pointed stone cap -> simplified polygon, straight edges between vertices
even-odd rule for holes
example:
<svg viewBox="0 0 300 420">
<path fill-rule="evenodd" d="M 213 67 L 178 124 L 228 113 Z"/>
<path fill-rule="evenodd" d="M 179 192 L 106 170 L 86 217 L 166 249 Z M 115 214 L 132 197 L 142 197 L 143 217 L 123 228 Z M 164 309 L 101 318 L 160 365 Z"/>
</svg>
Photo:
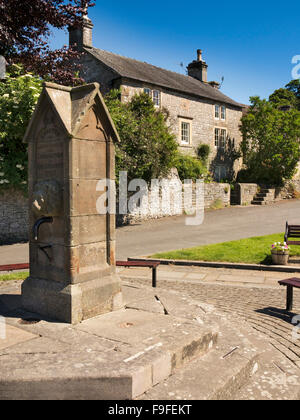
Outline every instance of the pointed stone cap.
<svg viewBox="0 0 300 420">
<path fill-rule="evenodd" d="M 99 107 L 102 115 L 104 115 L 106 126 L 110 127 L 111 137 L 114 142 L 121 142 L 118 133 L 100 91 L 100 86 L 97 82 L 77 87 L 68 87 L 52 83 L 44 83 L 44 87 L 39 99 L 34 113 L 29 124 L 24 137 L 23 142 L 29 142 L 33 140 L 32 137 L 37 120 L 41 117 L 45 103 L 50 103 L 55 114 L 59 119 L 66 131 L 68 137 L 75 137 L 81 126 L 81 122 L 92 107 Z"/>
</svg>

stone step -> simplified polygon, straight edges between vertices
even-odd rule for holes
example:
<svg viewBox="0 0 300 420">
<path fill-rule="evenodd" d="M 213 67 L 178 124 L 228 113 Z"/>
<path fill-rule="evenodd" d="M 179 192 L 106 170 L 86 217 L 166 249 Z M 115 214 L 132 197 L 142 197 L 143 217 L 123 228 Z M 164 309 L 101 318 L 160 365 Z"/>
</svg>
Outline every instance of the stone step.
<svg viewBox="0 0 300 420">
<path fill-rule="evenodd" d="M 275 349 L 271 349 L 260 356 L 260 361 L 257 372 L 252 376 L 248 383 L 239 390 L 234 396 L 234 400 L 299 400 L 300 398 L 300 369 L 291 362 L 279 352 Z"/>
<path fill-rule="evenodd" d="M 265 199 L 268 195 L 269 194 L 263 193 L 259 193 L 254 197 L 258 198 L 262 198 Z"/>
<path fill-rule="evenodd" d="M 239 331 L 228 322 L 225 321 L 220 332 L 218 345 L 215 349 L 201 358 L 196 359 L 162 383 L 152 389 L 139 399 L 146 400 L 231 400 L 238 391 L 247 384 L 258 369 L 259 358 L 261 350 L 253 345 L 244 334 Z"/>
<path fill-rule="evenodd" d="M 270 193 L 259 193 L 255 196 L 257 197 L 267 199 L 265 198 L 270 199 L 274 199 L 274 194 Z"/>
<path fill-rule="evenodd" d="M 253 205 L 265 205 L 267 204 L 263 201 L 254 200 L 250 203 Z"/>
<path fill-rule="evenodd" d="M 214 350 L 218 337 L 218 330 L 214 322 L 209 320 L 209 311 L 214 310 L 198 301 L 193 302 L 178 294 L 146 288 L 134 287 L 123 285 L 123 294 L 125 309 L 110 313 L 85 321 L 75 326 L 42 320 L 36 323 L 22 324 L 19 320 L 25 316 L 33 318 L 34 314 L 25 314 L 17 308 L 12 311 L 6 318 L 8 337 L 0 349 L 1 366 L 0 373 L 0 400 L 28 399 L 39 400 L 133 400 L 153 387 L 165 380 L 196 357 L 200 357 Z"/>
<path fill-rule="evenodd" d="M 139 399 L 150 400 L 235 400 L 300 400 L 300 369 L 276 348 L 272 344 L 267 338 L 242 321 L 237 329 L 236 324 L 231 327 L 227 319 L 221 329 L 217 348 L 200 359 L 196 359 L 158 386 L 153 388 Z"/>
</svg>

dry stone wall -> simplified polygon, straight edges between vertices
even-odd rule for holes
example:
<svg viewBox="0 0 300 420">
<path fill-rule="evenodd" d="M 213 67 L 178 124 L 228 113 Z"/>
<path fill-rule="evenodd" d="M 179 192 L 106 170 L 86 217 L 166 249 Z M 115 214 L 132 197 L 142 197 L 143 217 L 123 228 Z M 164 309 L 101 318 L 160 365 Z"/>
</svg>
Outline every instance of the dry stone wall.
<svg viewBox="0 0 300 420">
<path fill-rule="evenodd" d="M 14 191 L 8 191 L 0 194 L 0 244 L 6 244 L 22 242 L 28 240 L 28 228 L 29 222 L 28 201 L 26 197 L 20 192 Z"/>
</svg>

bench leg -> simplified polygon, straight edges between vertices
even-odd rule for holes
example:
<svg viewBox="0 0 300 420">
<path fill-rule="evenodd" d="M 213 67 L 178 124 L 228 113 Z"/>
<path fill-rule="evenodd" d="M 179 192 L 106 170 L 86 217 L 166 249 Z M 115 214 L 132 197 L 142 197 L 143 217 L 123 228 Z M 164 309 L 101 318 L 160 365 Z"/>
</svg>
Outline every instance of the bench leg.
<svg viewBox="0 0 300 420">
<path fill-rule="evenodd" d="M 286 310 L 290 312 L 291 311 L 293 310 L 293 286 L 288 285 L 287 288 L 287 306 Z"/>
<path fill-rule="evenodd" d="M 157 287 L 157 270 L 158 269 L 154 268 L 152 270 L 152 287 L 155 288 Z"/>
</svg>

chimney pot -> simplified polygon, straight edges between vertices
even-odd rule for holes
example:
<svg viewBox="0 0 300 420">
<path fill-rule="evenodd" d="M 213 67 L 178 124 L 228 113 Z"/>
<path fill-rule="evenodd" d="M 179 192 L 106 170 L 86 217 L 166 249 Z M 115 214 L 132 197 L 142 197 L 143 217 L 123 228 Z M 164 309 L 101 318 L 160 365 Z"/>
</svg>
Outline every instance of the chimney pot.
<svg viewBox="0 0 300 420">
<path fill-rule="evenodd" d="M 197 61 L 202 61 L 202 51 L 203 50 L 199 49 L 197 51 Z"/>
</svg>

